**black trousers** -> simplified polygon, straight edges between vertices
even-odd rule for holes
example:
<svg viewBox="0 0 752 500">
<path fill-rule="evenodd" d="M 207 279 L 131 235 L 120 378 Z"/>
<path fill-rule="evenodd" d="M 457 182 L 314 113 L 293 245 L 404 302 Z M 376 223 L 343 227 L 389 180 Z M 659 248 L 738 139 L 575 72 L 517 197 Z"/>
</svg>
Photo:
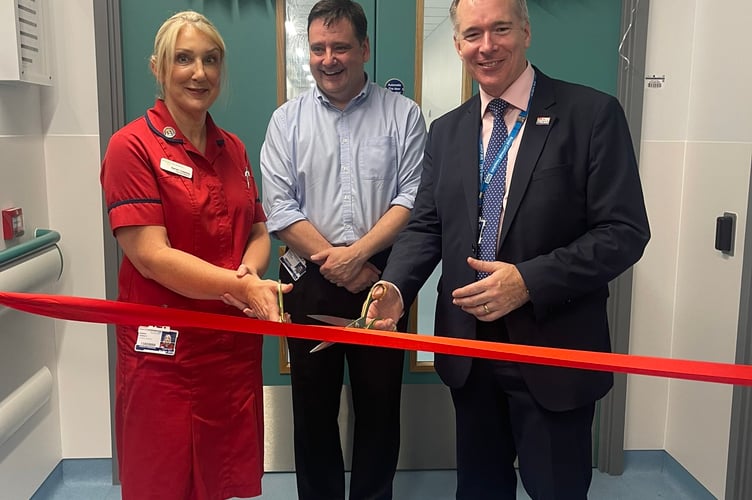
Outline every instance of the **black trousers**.
<svg viewBox="0 0 752 500">
<path fill-rule="evenodd" d="M 525 489 L 533 500 L 586 500 L 592 476 L 592 446 L 591 429 L 594 412 L 594 404 L 564 412 L 552 412 L 540 406 L 531 395 L 516 363 L 479 359 L 475 359 L 465 386 L 451 390 L 456 416 L 457 452 L 457 500 L 516 500 L 517 475 L 513 463 L 518 458 L 520 476 Z M 482 325 L 477 334 L 482 340 L 505 341 L 506 333 L 503 329 L 503 321 Z"/>
<path fill-rule="evenodd" d="M 404 352 L 399 350 L 342 344 L 337 344 L 316 353 L 308 352 L 319 342 L 289 338 L 294 425 L 294 443 L 297 487 L 300 500 L 345 500 L 343 455 L 337 420 L 346 359 L 351 386 L 355 423 L 349 500 L 388 500 L 392 498 L 392 484 L 399 454 L 400 432 L 400 403 Z M 367 293 L 354 294 L 329 282 L 321 276 L 317 265 L 307 262 L 307 272 L 295 283 L 283 267 L 279 268 L 282 282 L 294 282 L 294 290 L 285 296 L 285 309 L 297 324 L 319 324 L 306 314 L 329 314 L 353 319 L 359 316 Z M 386 255 L 380 255 L 372 261 L 382 270 Z M 405 316 L 399 324 L 403 332 L 407 321 Z"/>
</svg>

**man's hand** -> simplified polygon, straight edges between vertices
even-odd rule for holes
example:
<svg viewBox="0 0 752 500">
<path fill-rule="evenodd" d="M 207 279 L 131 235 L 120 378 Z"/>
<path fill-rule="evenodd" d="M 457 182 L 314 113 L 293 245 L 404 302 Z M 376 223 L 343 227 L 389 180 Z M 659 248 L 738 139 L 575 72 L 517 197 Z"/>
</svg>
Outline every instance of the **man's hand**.
<svg viewBox="0 0 752 500">
<path fill-rule="evenodd" d="M 344 285 L 347 290 L 352 293 L 358 293 L 369 288 L 378 281 L 381 272 L 374 265 L 367 261 L 362 267 L 359 273 L 355 277 L 355 278 Z"/>
<path fill-rule="evenodd" d="M 323 277 L 334 284 L 344 287 L 350 282 L 355 280 L 366 260 L 357 254 L 353 247 L 340 246 L 338 247 L 330 247 L 315 254 L 311 255 L 311 260 L 320 266 L 320 271 Z"/>
<path fill-rule="evenodd" d="M 453 291 L 453 303 L 482 321 L 490 322 L 502 317 L 526 303 L 529 299 L 527 288 L 516 266 L 508 263 L 483 261 L 468 257 L 467 262 L 473 270 L 492 273 L 487 277 L 457 289 Z"/>
<path fill-rule="evenodd" d="M 379 281 L 374 286 L 372 290 L 372 297 L 374 300 L 368 310 L 366 316 L 366 324 L 372 325 L 371 328 L 376 329 L 392 331 L 396 331 L 397 327 L 397 323 L 404 311 L 404 307 L 401 295 L 393 283 L 385 281 Z"/>
</svg>

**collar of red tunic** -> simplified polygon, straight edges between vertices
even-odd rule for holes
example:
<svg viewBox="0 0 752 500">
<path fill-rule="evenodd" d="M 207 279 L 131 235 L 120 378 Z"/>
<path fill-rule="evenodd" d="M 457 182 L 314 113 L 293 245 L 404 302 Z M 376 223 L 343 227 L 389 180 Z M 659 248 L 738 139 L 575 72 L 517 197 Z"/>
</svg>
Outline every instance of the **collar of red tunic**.
<svg viewBox="0 0 752 500">
<path fill-rule="evenodd" d="M 186 149 L 200 154 L 186 138 L 177 126 L 163 99 L 157 99 L 153 107 L 147 111 L 144 117 L 148 126 L 153 133 L 169 143 L 176 144 L 182 144 Z M 206 118 L 207 149 L 204 156 L 208 158 L 214 158 L 224 146 L 225 140 L 219 128 L 217 127 L 209 113 L 207 113 Z"/>
</svg>

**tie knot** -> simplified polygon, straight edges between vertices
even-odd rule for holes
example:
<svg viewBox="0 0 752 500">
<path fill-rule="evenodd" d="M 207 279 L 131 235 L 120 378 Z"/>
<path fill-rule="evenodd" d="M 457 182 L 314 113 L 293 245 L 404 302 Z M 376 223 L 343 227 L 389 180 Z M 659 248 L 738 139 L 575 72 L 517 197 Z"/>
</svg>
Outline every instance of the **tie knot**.
<svg viewBox="0 0 752 500">
<path fill-rule="evenodd" d="M 507 102 L 499 98 L 494 98 L 496 99 L 491 100 L 488 105 L 488 109 L 492 112 L 495 118 L 501 117 L 508 105 Z"/>
</svg>

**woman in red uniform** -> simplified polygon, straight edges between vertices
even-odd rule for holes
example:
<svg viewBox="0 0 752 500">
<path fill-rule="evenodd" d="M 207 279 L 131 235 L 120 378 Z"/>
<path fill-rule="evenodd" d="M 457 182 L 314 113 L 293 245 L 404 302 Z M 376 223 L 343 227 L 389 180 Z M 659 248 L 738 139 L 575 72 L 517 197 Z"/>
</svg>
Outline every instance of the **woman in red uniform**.
<svg viewBox="0 0 752 500">
<path fill-rule="evenodd" d="M 157 33 L 150 65 L 162 92 L 154 107 L 113 135 L 103 162 L 101 180 L 105 193 L 111 227 L 125 255 L 119 273 L 119 300 L 177 308 L 238 315 L 243 313 L 219 300 L 227 292 L 243 303 L 259 318 L 278 321 L 277 282 L 261 279 L 269 260 L 270 240 L 244 145 L 236 136 L 217 127 L 207 112 L 219 94 L 226 46 L 217 30 L 202 14 L 184 11 L 167 19 Z M 250 497 L 260 495 L 263 466 L 261 336 L 195 329 L 146 326 L 117 328 L 116 432 L 123 500 L 172 499 L 223 500 L 230 497 Z M 172 349 L 160 349 L 160 338 L 171 335 Z M 251 273 L 237 277 L 238 266 L 244 265 Z"/>
</svg>

